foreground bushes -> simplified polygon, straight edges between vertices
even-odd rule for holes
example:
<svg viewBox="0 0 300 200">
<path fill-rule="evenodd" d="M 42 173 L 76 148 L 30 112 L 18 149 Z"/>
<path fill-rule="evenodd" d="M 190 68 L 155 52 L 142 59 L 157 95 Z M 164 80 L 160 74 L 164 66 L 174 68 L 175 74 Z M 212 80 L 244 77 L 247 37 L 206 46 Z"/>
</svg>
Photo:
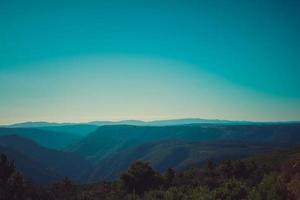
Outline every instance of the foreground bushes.
<svg viewBox="0 0 300 200">
<path fill-rule="evenodd" d="M 281 169 L 275 169 L 272 167 L 250 161 L 225 161 L 217 165 L 209 161 L 206 166 L 202 168 L 194 168 L 176 173 L 173 169 L 168 169 L 165 173 L 161 174 L 153 170 L 149 163 L 138 161 L 135 162 L 121 175 L 119 180 L 110 182 L 106 181 L 90 184 L 81 185 L 75 184 L 67 178 L 58 183 L 44 187 L 33 186 L 23 180 L 23 178 L 15 169 L 14 163 L 10 161 L 2 154 L 0 160 L 0 200 L 38 200 L 123 200 L 213 200 L 217 199 L 226 200 L 282 200 L 287 199 L 296 200 L 300 198 L 299 190 L 300 183 L 298 177 L 300 177 L 300 171 L 295 164 L 296 158 L 282 165 Z"/>
</svg>

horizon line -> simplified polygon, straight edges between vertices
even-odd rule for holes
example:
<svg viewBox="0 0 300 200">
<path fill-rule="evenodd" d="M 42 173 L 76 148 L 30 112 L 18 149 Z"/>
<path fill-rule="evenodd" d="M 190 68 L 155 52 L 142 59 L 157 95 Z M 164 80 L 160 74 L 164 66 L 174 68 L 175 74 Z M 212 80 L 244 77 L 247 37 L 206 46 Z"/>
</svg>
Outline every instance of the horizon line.
<svg viewBox="0 0 300 200">
<path fill-rule="evenodd" d="M 77 125 L 84 124 L 89 124 L 103 122 L 112 123 L 133 122 L 133 121 L 138 122 L 146 123 L 159 122 L 167 121 L 184 120 L 194 120 L 213 121 L 217 121 L 231 123 L 229 122 L 250 123 L 300 123 L 300 120 L 275 120 L 277 121 L 271 120 L 246 120 L 240 119 L 242 120 L 233 119 L 229 119 L 209 118 L 199 118 L 193 117 L 189 118 L 188 117 L 184 118 L 168 118 L 147 120 L 139 119 L 133 119 L 131 118 L 119 120 L 99 120 L 79 121 L 51 121 L 41 120 L 33 121 L 35 120 L 24 121 L 14 122 L 10 123 L 0 124 L 0 126 L 9 126 L 28 123 L 45 123 L 61 125 L 66 125 L 79 124 Z"/>
</svg>

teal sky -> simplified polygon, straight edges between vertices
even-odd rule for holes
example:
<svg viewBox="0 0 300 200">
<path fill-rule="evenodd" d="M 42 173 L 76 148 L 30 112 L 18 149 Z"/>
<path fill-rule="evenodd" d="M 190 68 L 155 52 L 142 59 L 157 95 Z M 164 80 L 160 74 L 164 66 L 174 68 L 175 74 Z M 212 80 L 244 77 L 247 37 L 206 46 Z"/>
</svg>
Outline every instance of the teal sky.
<svg viewBox="0 0 300 200">
<path fill-rule="evenodd" d="M 255 0 L 251 1 L 229 0 L 212 0 L 208 1 L 194 0 L 122 0 L 87 0 L 81 1 L 57 0 L 0 0 L 0 124 L 28 121 L 75 121 L 136 119 L 147 120 L 192 117 L 266 121 L 289 120 L 300 120 L 300 0 Z"/>
</svg>

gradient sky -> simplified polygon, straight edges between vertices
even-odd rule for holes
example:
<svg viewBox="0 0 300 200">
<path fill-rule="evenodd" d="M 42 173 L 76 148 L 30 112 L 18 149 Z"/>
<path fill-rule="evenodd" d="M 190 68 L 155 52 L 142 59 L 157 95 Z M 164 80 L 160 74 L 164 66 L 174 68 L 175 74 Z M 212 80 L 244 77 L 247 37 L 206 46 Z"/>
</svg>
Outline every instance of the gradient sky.
<svg viewBox="0 0 300 200">
<path fill-rule="evenodd" d="M 193 0 L 109 0 L 105 1 L 97 0 L 72 1 L 66 0 L 0 0 L 0 124 L 24 121 L 39 121 L 76 122 L 80 121 L 136 119 L 146 120 L 191 117 L 267 121 L 288 120 L 300 120 L 300 0 L 254 0 L 250 1 L 230 0 L 213 0 L 207 1 Z"/>
</svg>

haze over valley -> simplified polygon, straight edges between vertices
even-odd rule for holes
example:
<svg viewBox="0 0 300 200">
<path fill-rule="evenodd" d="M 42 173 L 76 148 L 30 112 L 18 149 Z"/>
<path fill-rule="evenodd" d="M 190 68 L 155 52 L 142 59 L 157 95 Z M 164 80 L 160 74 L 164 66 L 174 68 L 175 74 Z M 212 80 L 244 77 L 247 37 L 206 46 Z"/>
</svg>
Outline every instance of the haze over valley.
<svg viewBox="0 0 300 200">
<path fill-rule="evenodd" d="M 300 0 L 287 0 L 242 1 L 238 0 L 99 0 L 0 0 L 0 200 L 300 200 L 300 26 Z"/>
</svg>

